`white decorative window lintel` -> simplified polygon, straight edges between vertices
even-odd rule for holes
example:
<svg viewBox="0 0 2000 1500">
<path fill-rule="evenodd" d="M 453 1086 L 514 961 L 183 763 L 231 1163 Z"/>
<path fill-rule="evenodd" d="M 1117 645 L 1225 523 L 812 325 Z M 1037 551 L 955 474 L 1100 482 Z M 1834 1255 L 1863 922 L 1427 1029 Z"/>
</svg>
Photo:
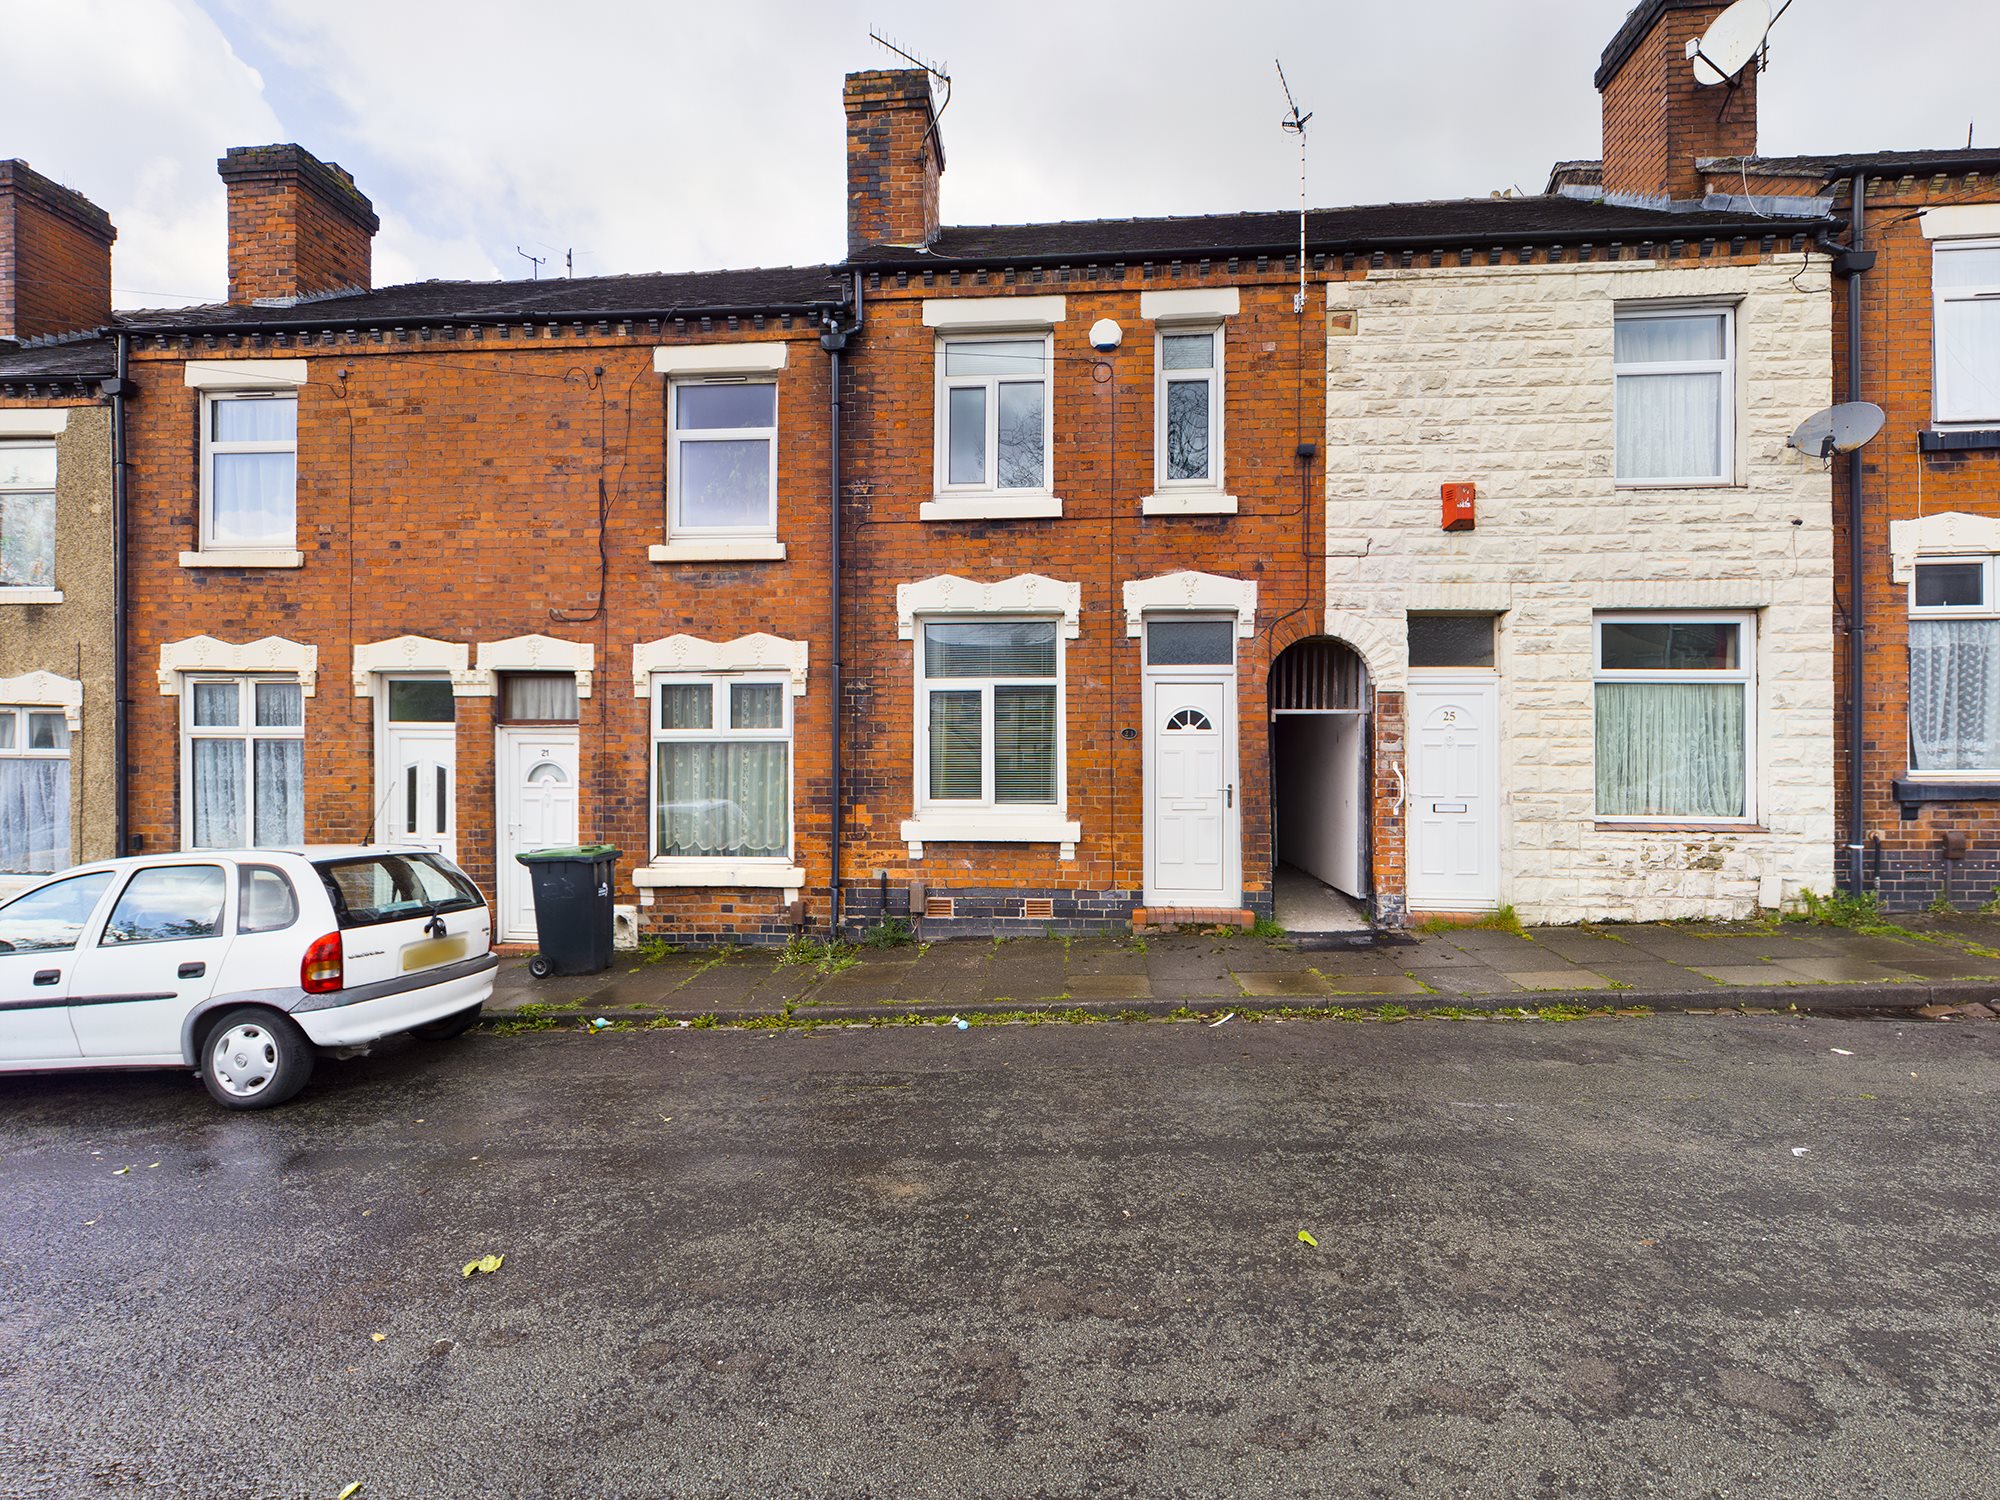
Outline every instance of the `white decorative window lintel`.
<svg viewBox="0 0 2000 1500">
<path fill-rule="evenodd" d="M 1081 585 L 1034 574 L 1021 574 L 999 582 L 982 583 L 953 575 L 940 575 L 897 587 L 898 638 L 914 641 L 918 616 L 953 614 L 1060 614 L 1065 638 L 1076 639 L 1080 634 Z"/>
<path fill-rule="evenodd" d="M 165 643 L 161 646 L 158 679 L 162 696 L 180 696 L 182 674 L 208 672 L 234 674 L 278 673 L 296 676 L 305 698 L 316 694 L 317 647 L 270 635 L 244 645 L 234 645 L 204 634 L 187 640 Z"/>
<path fill-rule="evenodd" d="M 1145 612 L 1172 610 L 1231 612 L 1237 616 L 1238 637 L 1247 638 L 1255 633 L 1257 586 L 1255 582 L 1194 571 L 1181 571 L 1123 584 L 1123 598 L 1128 638 L 1141 636 Z"/>
<path fill-rule="evenodd" d="M 756 633 L 719 643 L 683 633 L 635 645 L 633 649 L 633 688 L 635 697 L 650 697 L 650 678 L 657 673 L 684 673 L 708 675 L 756 672 L 783 672 L 789 676 L 793 696 L 802 696 L 806 691 L 808 643 L 765 633 Z"/>
<path fill-rule="evenodd" d="M 19 676 L 0 678 L 0 702 L 27 707 L 61 708 L 68 727 L 72 732 L 80 731 L 83 687 L 80 681 L 37 670 Z"/>
<path fill-rule="evenodd" d="M 1917 559 L 1922 554 L 1964 553 L 2000 553 L 2000 518 L 1981 516 L 1958 512 L 1941 512 L 1932 515 L 1890 522 L 1892 581 L 1906 584 L 1911 581 Z"/>
<path fill-rule="evenodd" d="M 355 696 L 374 696 L 376 677 L 384 673 L 449 673 L 455 696 L 487 696 L 487 679 L 469 668 L 470 649 L 467 645 L 414 635 L 408 635 L 355 646 L 352 673 Z"/>
<path fill-rule="evenodd" d="M 457 696 L 491 696 L 498 693 L 497 674 L 501 672 L 574 672 L 579 698 L 591 697 L 595 647 L 590 643 L 574 642 L 537 634 L 478 644 L 475 672 L 481 683 L 479 690 Z"/>
</svg>

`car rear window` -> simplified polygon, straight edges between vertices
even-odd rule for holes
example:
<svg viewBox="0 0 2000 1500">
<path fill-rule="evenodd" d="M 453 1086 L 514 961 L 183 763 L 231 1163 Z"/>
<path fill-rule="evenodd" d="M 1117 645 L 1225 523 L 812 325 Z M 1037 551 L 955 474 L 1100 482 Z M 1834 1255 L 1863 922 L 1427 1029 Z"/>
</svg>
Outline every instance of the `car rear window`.
<svg viewBox="0 0 2000 1500">
<path fill-rule="evenodd" d="M 463 910 L 485 904 L 473 882 L 449 862 L 432 855 L 413 853 L 377 855 L 315 862 L 333 904 L 340 927 L 346 929 L 405 920 L 430 913 Z"/>
</svg>

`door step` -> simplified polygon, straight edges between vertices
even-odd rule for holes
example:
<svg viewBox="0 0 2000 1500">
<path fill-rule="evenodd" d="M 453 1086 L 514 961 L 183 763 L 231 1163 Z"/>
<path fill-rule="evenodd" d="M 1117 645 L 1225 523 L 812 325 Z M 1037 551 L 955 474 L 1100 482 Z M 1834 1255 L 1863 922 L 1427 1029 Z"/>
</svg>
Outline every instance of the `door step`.
<svg viewBox="0 0 2000 1500">
<path fill-rule="evenodd" d="M 1208 927 L 1213 926 L 1231 926 L 1247 929 L 1254 925 L 1255 913 L 1248 909 L 1226 908 L 1153 908 L 1139 907 L 1133 912 L 1131 921 L 1134 932 L 1165 929 L 1188 925 Z"/>
</svg>

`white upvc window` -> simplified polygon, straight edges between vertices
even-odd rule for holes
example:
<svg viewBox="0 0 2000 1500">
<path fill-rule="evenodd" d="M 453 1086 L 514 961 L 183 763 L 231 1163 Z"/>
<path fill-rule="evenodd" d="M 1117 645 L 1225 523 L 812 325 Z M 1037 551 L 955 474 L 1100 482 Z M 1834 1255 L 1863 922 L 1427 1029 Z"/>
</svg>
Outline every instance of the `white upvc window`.
<svg viewBox="0 0 2000 1500">
<path fill-rule="evenodd" d="M 0 705 L 0 870 L 9 873 L 49 873 L 70 864 L 71 832 L 70 795 L 70 732 L 63 710 Z"/>
<path fill-rule="evenodd" d="M 771 381 L 690 378 L 674 381 L 670 387 L 669 532 L 673 537 L 770 539 L 775 536 L 777 483 L 777 385 Z"/>
<path fill-rule="evenodd" d="M 295 391 L 210 391 L 202 393 L 202 435 L 200 469 L 202 551 L 292 549 L 296 542 L 297 400 Z"/>
<path fill-rule="evenodd" d="M 1163 494 L 1184 491 L 1220 491 L 1223 481 L 1223 385 L 1222 328 L 1218 325 L 1206 326 L 1164 325 L 1156 333 L 1156 489 Z"/>
<path fill-rule="evenodd" d="M 189 675 L 181 686 L 183 846 L 189 849 L 294 846 L 303 844 L 304 727 L 302 686 L 294 677 Z"/>
<path fill-rule="evenodd" d="M 1754 615 L 1746 613 L 1616 614 L 1600 614 L 1595 621 L 1594 715 L 1596 816 L 1606 821 L 1749 823 L 1755 819 Z"/>
<path fill-rule="evenodd" d="M 792 693 L 789 679 L 781 675 L 738 675 L 694 676 L 676 674 L 653 677 L 652 857 L 656 860 L 701 859 L 789 863 L 792 850 Z"/>
<path fill-rule="evenodd" d="M 2000 558 L 1988 553 L 1926 558 L 1915 563 L 1910 591 L 1910 680 L 1908 709 L 1912 774 L 1919 776 L 2000 775 Z"/>
<path fill-rule="evenodd" d="M 1732 483 L 1735 469 L 1735 321 L 1733 308 L 1713 305 L 1680 306 L 1637 304 L 1617 308 L 1614 321 L 1615 475 L 1620 484 L 1671 487 Z"/>
<path fill-rule="evenodd" d="M 1052 488 L 1048 423 L 1053 336 L 1046 332 L 1004 332 L 940 337 L 937 348 L 936 486 L 939 496 L 1047 496 Z"/>
<path fill-rule="evenodd" d="M 1047 813 L 1062 805 L 1064 775 L 1061 635 L 1057 620 L 984 618 L 920 621 L 917 761 L 919 809 Z"/>
<path fill-rule="evenodd" d="M 1940 423 L 2000 423 L 2000 240 L 1933 243 L 1934 334 L 1936 371 L 1935 414 Z"/>
<path fill-rule="evenodd" d="M 52 590 L 55 585 L 56 496 L 57 452 L 53 441 L 0 442 L 0 599 L 11 589 Z"/>
</svg>

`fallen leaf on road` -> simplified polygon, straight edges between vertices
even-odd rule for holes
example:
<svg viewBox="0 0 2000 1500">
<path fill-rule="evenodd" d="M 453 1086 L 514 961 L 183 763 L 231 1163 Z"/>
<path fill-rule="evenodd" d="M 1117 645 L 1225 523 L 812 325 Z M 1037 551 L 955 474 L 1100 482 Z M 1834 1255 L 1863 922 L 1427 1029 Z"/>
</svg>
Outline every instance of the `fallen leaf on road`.
<svg viewBox="0 0 2000 1500">
<path fill-rule="evenodd" d="M 372 1341 L 379 1343 L 385 1341 L 387 1337 L 386 1333 L 380 1332 L 375 1332 L 370 1335 Z"/>
<path fill-rule="evenodd" d="M 1318 1248 L 1318 1241 L 1309 1231 L 1301 1229 L 1298 1233 L 1297 1237 L 1299 1241 L 1313 1248 Z"/>
<path fill-rule="evenodd" d="M 1214 1022 L 1210 1023 L 1211 1028 L 1218 1027 L 1234 1018 L 1236 1013 L 1230 1011 Z"/>
<path fill-rule="evenodd" d="M 339 1492 L 335 1500 L 349 1500 L 361 1490 L 362 1486 L 361 1482 L 357 1481 L 349 1484 Z"/>
<path fill-rule="evenodd" d="M 130 1165 L 113 1170 L 112 1175 L 126 1175 L 131 1170 Z"/>
<path fill-rule="evenodd" d="M 1843 1049 L 1834 1047 L 1829 1050 L 1837 1055 L 1846 1056 L 1854 1056 L 1853 1052 L 1847 1049 Z"/>
<path fill-rule="evenodd" d="M 158 1167 L 162 1164 L 157 1161 L 148 1165 L 148 1170 L 159 1168 Z"/>
<path fill-rule="evenodd" d="M 482 1274 L 490 1274 L 498 1270 L 504 1262 L 504 1255 L 488 1255 L 466 1263 L 462 1270 L 462 1277 L 469 1278 L 476 1272 Z"/>
</svg>

